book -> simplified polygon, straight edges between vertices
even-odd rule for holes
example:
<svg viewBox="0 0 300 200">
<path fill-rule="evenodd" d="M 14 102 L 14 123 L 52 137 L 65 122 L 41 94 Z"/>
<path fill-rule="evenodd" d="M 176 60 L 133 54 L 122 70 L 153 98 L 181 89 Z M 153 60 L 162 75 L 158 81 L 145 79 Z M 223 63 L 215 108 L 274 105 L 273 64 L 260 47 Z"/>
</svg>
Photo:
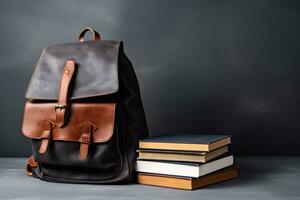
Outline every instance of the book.
<svg viewBox="0 0 300 200">
<path fill-rule="evenodd" d="M 137 182 L 141 184 L 156 186 L 174 188 L 188 190 L 192 190 L 210 185 L 221 182 L 236 178 L 238 177 L 238 170 L 234 167 L 229 167 L 224 169 L 223 169 L 207 175 L 197 178 L 181 177 L 162 175 L 143 173 L 139 173 L 137 178 Z"/>
<path fill-rule="evenodd" d="M 209 152 L 205 152 L 187 151 L 166 150 L 143 149 L 141 149 L 137 150 L 138 154 L 138 159 L 155 160 L 164 160 L 173 161 L 194 162 L 199 162 L 203 163 L 207 162 L 212 159 L 224 154 L 228 152 L 228 146 L 224 146 Z"/>
<path fill-rule="evenodd" d="M 231 143 L 231 137 L 227 135 L 210 135 L 190 134 L 183 134 L 179 135 L 165 135 L 153 137 L 142 140 L 139 141 L 139 148 L 142 149 L 150 149 L 171 150 L 175 150 L 198 151 L 210 151 L 229 144 Z"/>
<path fill-rule="evenodd" d="M 206 163 L 193 163 L 181 162 L 159 161 L 137 160 L 136 165 L 136 171 L 138 172 L 142 172 L 159 174 L 172 175 L 179 176 L 192 177 L 197 178 L 229 166 L 233 165 L 233 156 L 231 155 Z"/>
</svg>

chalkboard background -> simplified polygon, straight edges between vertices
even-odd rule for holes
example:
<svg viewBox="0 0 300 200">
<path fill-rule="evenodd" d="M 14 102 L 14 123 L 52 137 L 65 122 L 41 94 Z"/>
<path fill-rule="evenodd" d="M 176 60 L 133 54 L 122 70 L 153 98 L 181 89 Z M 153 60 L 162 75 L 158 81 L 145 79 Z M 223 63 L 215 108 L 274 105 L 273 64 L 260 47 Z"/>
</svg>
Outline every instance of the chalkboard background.
<svg viewBox="0 0 300 200">
<path fill-rule="evenodd" d="M 30 142 L 20 134 L 25 91 L 36 62 L 43 48 L 52 44 L 77 41 L 78 32 L 86 25 L 90 25 L 103 34 L 104 39 L 124 41 L 125 51 L 132 61 L 139 80 L 143 100 L 151 135 L 166 133 L 224 133 L 233 135 L 232 151 L 237 155 L 300 155 L 300 107 L 300 68 L 299 64 L 300 42 L 300 1 L 238 0 L 219 1 L 215 0 L 176 0 L 100 0 L 96 1 L 68 0 L 53 0 L 49 1 L 33 0 L 0 0 L 0 8 L 0 156 L 26 156 L 30 154 Z"/>
</svg>

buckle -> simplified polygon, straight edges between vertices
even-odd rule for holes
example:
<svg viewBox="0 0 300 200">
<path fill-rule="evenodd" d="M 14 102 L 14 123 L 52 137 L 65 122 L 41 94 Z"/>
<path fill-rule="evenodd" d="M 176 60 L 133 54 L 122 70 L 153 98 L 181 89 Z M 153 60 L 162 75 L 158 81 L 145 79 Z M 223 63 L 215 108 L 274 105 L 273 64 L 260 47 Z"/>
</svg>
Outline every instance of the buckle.
<svg viewBox="0 0 300 200">
<path fill-rule="evenodd" d="M 58 110 L 66 109 L 68 107 L 65 105 L 64 105 L 59 104 L 55 105 L 55 110 L 60 109 Z"/>
</svg>

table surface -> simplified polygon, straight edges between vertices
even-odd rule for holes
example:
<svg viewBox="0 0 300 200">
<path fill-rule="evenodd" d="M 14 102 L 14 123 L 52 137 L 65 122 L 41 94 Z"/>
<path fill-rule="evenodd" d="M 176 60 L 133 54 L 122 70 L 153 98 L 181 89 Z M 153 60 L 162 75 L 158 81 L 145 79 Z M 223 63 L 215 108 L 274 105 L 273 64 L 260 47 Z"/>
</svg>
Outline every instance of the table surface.
<svg viewBox="0 0 300 200">
<path fill-rule="evenodd" d="M 86 200 L 95 199 L 99 200 L 104 199 L 125 199 L 132 200 L 137 199 L 146 200 L 150 199 L 161 200 L 173 200 L 178 199 L 182 200 L 195 199 L 206 199 L 211 200 L 216 199 L 229 200 L 254 199 L 265 200 L 270 199 L 275 200 L 279 199 L 290 200 L 300 200 L 300 157 L 236 157 L 235 162 L 239 170 L 240 174 L 239 178 L 193 191 L 187 191 L 134 184 L 122 185 L 96 185 L 74 184 L 51 183 L 28 177 L 23 170 L 26 158 L 0 158 L 0 199 L 10 200 L 11 199 L 36 200 L 49 199 L 59 199 L 70 200 L 82 199 Z"/>
</svg>

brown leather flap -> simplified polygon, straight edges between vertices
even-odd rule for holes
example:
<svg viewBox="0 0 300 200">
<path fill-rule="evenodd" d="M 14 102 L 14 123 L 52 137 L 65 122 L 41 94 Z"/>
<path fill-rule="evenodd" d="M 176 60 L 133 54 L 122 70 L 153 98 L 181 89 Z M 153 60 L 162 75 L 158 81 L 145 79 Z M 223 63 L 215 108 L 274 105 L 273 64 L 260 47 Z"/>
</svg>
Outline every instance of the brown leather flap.
<svg viewBox="0 0 300 200">
<path fill-rule="evenodd" d="M 94 142 L 104 142 L 109 140 L 112 136 L 114 131 L 115 111 L 116 103 L 71 103 L 68 109 L 70 113 L 69 118 L 65 126 L 61 128 L 55 125 L 55 105 L 58 103 L 40 103 L 26 102 L 25 107 L 23 119 L 22 132 L 26 137 L 37 139 L 41 139 L 45 122 L 53 124 L 53 128 L 51 138 L 54 140 L 74 141 L 79 142 L 82 132 L 82 127 L 86 125 L 90 125 L 93 127 L 92 140 Z"/>
</svg>

